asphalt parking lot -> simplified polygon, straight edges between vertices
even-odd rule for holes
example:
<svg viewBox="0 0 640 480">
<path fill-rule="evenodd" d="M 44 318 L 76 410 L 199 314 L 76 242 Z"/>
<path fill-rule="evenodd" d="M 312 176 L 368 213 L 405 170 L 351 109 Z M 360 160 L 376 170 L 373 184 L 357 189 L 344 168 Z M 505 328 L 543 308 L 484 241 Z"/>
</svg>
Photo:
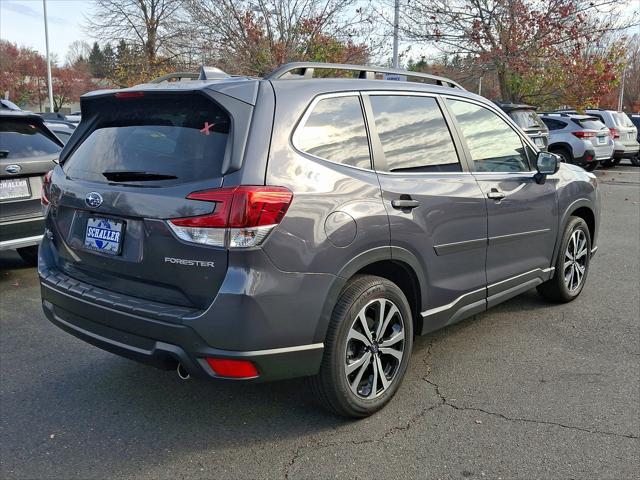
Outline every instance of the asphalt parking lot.
<svg viewBox="0 0 640 480">
<path fill-rule="evenodd" d="M 327 414 L 315 406 L 303 380 L 257 385 L 178 380 L 176 374 L 138 365 L 85 344 L 51 325 L 41 312 L 36 269 L 25 267 L 15 253 L 0 253 L 0 477 L 4 479 L 139 478 L 420 478 L 625 479 L 638 478 L 640 455 L 640 169 L 620 165 L 616 169 L 598 171 L 604 202 L 598 254 L 594 259 L 585 290 L 577 301 L 564 305 L 548 305 L 532 291 L 462 323 L 417 340 L 404 384 L 388 408 L 368 419 L 353 422 Z"/>
</svg>

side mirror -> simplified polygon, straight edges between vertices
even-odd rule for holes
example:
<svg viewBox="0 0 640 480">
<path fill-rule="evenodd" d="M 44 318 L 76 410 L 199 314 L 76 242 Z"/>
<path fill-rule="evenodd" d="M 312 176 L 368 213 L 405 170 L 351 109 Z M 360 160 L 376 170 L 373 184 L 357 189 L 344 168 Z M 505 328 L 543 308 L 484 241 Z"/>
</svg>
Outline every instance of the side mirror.
<svg viewBox="0 0 640 480">
<path fill-rule="evenodd" d="M 539 184 L 544 184 L 546 180 L 546 176 L 555 174 L 559 170 L 560 158 L 555 154 L 548 152 L 540 151 L 537 156 L 536 165 L 537 172 L 534 177 L 535 181 Z"/>
</svg>

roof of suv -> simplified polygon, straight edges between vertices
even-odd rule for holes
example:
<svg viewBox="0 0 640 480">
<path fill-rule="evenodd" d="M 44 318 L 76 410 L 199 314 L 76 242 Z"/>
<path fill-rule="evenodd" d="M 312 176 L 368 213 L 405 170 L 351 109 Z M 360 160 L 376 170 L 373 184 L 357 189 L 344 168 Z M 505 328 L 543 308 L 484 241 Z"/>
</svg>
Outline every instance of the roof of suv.
<svg viewBox="0 0 640 480">
<path fill-rule="evenodd" d="M 152 82 L 123 89 L 98 90 L 84 94 L 83 98 L 114 94 L 122 94 L 127 92 L 140 91 L 168 92 L 181 90 L 192 91 L 212 89 L 254 105 L 257 97 L 258 82 L 269 81 L 303 82 L 310 92 L 318 93 L 338 91 L 345 88 L 345 84 L 356 85 L 358 89 L 369 90 L 383 89 L 390 90 L 413 90 L 436 91 L 440 93 L 451 93 L 453 89 L 458 93 L 464 92 L 465 96 L 476 97 L 486 102 L 485 98 L 468 92 L 453 80 L 420 72 L 407 71 L 382 67 L 306 62 L 295 62 L 281 66 L 265 77 L 261 78 L 243 76 L 222 78 L 218 76 L 207 80 L 202 72 L 198 80 L 184 80 L 172 82 L 165 81 L 157 83 Z M 357 73 L 358 77 L 314 77 L 315 70 L 339 70 Z M 417 79 L 411 82 L 376 78 L 378 74 L 383 74 Z"/>
<path fill-rule="evenodd" d="M 542 117 L 561 118 L 565 118 L 579 120 L 584 120 L 588 119 L 599 120 L 599 119 L 590 115 L 585 115 L 573 113 L 559 112 L 545 112 L 538 114 Z"/>
</svg>

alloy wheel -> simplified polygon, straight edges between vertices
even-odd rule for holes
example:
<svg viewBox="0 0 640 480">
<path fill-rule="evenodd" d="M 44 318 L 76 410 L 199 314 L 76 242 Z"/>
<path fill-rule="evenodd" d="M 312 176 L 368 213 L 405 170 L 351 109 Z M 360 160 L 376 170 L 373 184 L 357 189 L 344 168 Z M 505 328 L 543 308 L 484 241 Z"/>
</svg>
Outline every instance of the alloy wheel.
<svg viewBox="0 0 640 480">
<path fill-rule="evenodd" d="M 347 339 L 345 357 L 345 373 L 352 392 L 360 398 L 370 399 L 378 397 L 388 389 L 395 379 L 404 355 L 405 335 L 404 320 L 397 306 L 388 299 L 381 298 L 373 300 L 363 307 L 356 316 L 350 328 Z"/>
<path fill-rule="evenodd" d="M 577 229 L 572 234 L 567 246 L 565 254 L 564 271 L 564 279 L 567 289 L 571 292 L 575 292 L 581 286 L 586 272 L 588 256 L 588 248 L 586 235 L 581 229 Z"/>
</svg>

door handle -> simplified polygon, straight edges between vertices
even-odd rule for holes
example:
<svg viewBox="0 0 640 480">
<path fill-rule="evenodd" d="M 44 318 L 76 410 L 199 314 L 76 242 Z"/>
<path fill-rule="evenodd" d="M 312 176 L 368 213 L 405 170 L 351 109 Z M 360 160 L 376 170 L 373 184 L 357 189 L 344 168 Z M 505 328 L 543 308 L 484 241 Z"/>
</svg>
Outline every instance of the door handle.
<svg viewBox="0 0 640 480">
<path fill-rule="evenodd" d="M 409 198 L 410 199 L 402 199 L 392 200 L 391 204 L 393 208 L 398 209 L 404 210 L 405 209 L 411 209 L 415 208 L 419 206 L 419 202 L 417 200 L 413 200 Z"/>
<path fill-rule="evenodd" d="M 500 200 L 506 197 L 506 194 L 502 191 L 496 188 L 491 188 L 490 192 L 487 195 L 488 198 L 495 200 Z"/>
</svg>

